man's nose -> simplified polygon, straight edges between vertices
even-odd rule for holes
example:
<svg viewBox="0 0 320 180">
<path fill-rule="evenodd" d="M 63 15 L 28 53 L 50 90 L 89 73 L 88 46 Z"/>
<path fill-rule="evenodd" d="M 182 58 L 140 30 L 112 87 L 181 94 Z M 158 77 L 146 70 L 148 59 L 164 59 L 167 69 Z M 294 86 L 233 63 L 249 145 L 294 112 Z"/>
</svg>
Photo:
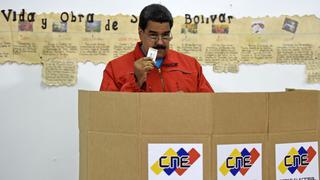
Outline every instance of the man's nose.
<svg viewBox="0 0 320 180">
<path fill-rule="evenodd" d="M 164 41 L 160 35 L 157 40 L 157 44 L 160 45 L 164 45 L 165 44 Z"/>
</svg>

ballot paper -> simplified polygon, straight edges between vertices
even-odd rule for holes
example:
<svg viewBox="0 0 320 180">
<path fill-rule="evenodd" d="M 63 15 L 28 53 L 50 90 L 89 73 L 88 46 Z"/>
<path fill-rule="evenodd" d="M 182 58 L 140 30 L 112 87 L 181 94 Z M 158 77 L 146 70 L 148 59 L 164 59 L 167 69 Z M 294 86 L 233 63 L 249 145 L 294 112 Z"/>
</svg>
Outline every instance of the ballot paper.
<svg viewBox="0 0 320 180">
<path fill-rule="evenodd" d="M 147 57 L 149 57 L 155 62 L 156 61 L 157 53 L 158 50 L 153 48 L 149 48 L 148 50 Z"/>
</svg>

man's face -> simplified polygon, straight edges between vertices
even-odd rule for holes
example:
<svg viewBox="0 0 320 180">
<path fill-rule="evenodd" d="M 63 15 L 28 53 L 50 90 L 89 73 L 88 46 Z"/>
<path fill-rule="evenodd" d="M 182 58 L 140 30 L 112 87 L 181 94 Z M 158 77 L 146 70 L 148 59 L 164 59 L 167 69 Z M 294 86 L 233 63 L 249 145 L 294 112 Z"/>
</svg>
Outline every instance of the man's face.
<svg viewBox="0 0 320 180">
<path fill-rule="evenodd" d="M 147 53 L 150 46 L 158 50 L 157 57 L 158 58 L 163 58 L 166 54 L 169 48 L 169 44 L 171 39 L 172 39 L 171 33 L 170 26 L 168 22 L 160 23 L 161 22 L 148 21 L 147 26 L 143 32 L 143 30 L 139 28 L 139 37 L 142 43 L 144 52 Z"/>
</svg>

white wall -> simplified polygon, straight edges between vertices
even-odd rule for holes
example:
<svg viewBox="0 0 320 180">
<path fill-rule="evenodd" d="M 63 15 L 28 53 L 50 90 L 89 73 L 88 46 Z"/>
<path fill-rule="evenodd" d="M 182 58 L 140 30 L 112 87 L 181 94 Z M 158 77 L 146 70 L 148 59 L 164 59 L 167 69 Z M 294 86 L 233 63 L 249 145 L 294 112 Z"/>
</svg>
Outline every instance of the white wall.
<svg viewBox="0 0 320 180">
<path fill-rule="evenodd" d="M 102 76 L 104 65 L 94 65 L 90 63 L 79 64 L 78 83 L 73 87 L 47 87 L 41 84 L 41 65 L 20 65 L 8 63 L 0 66 L 0 180 L 78 180 L 78 172 L 79 154 L 78 150 L 77 93 L 78 89 L 98 90 Z M 123 0 L 115 1 L 81 0 L 75 1 L 57 0 L 53 1 L 45 0 L 40 1 L 32 0 L 2 0 L 0 9 L 6 9 L 11 8 L 18 11 L 23 8 L 29 11 L 42 12 L 52 12 L 73 11 L 77 13 L 92 13 L 115 14 L 119 13 L 130 14 L 138 14 L 144 6 L 153 2 L 160 2 L 168 7 L 172 12 L 174 16 L 187 13 L 208 15 L 225 12 L 236 17 L 251 16 L 255 17 L 262 16 L 297 15 L 315 14 L 320 18 L 320 0 L 267 0 L 219 0 L 193 1 L 189 0 L 163 1 L 135 1 Z M 240 65 L 240 73 L 234 74 L 229 73 L 217 74 L 212 72 L 212 66 L 204 66 L 204 74 L 217 92 L 243 92 L 266 91 L 283 91 L 286 87 L 295 88 L 316 89 L 320 90 L 320 84 L 305 84 L 305 67 L 301 65 Z"/>
</svg>

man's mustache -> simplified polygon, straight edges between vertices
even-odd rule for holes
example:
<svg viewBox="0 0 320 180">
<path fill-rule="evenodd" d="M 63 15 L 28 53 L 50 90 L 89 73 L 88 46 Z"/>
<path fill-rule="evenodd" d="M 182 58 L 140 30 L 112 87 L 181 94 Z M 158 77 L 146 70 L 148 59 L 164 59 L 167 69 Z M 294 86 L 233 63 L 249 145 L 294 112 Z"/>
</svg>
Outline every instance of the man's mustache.
<svg viewBox="0 0 320 180">
<path fill-rule="evenodd" d="M 159 50 L 160 49 L 166 49 L 166 46 L 161 45 L 157 45 L 152 48 L 154 48 Z"/>
</svg>

